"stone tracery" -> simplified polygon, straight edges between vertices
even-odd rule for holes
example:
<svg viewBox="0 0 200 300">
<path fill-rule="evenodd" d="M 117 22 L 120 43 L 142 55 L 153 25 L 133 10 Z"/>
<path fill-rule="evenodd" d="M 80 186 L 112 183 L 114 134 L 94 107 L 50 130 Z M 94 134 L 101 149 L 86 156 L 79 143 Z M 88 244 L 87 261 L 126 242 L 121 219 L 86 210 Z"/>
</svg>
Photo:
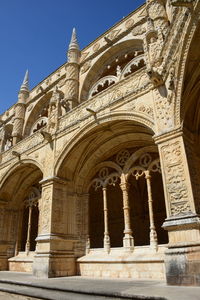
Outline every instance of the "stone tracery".
<svg viewBox="0 0 200 300">
<path fill-rule="evenodd" d="M 104 224 L 104 250 L 108 253 L 110 252 L 111 244 L 109 230 L 109 217 L 108 202 L 109 198 L 108 191 L 108 186 L 110 185 L 114 187 L 118 184 L 120 188 L 122 193 L 123 211 L 124 219 L 124 228 L 123 247 L 127 250 L 133 250 L 134 244 L 134 238 L 132 235 L 133 232 L 131 228 L 130 214 L 129 191 L 130 186 L 129 182 L 131 174 L 138 182 L 140 177 L 144 177 L 146 181 L 148 209 L 149 213 L 150 235 L 150 248 L 156 251 L 158 247 L 158 242 L 154 219 L 152 187 L 152 173 L 161 173 L 159 158 L 156 158 L 155 153 L 150 153 L 146 152 L 140 155 L 138 159 L 133 163 L 127 171 L 124 166 L 130 157 L 130 152 L 127 148 L 119 151 L 116 155 L 116 160 L 118 167 L 118 169 L 116 165 L 116 170 L 105 166 L 101 169 L 100 169 L 95 177 L 92 181 L 90 185 L 96 191 L 101 190 L 103 197 Z M 94 244 L 88 237 L 86 246 L 87 248 L 87 253 L 89 253 L 89 246 Z M 121 169 L 121 173 L 115 171 L 120 168 Z M 98 197 L 99 201 L 102 200 Z M 93 201 L 91 197 L 90 201 Z M 90 237 L 94 239 L 94 236 Z M 123 172 L 126 170 L 126 173 Z M 89 226 L 93 226 L 92 224 Z"/>
<path fill-rule="evenodd" d="M 94 96 L 100 92 L 104 90 L 115 83 L 123 79 L 145 65 L 144 59 L 144 55 L 142 50 L 134 51 L 129 50 L 129 52 L 125 52 L 123 51 L 113 59 L 105 64 L 106 66 L 101 73 L 100 78 L 90 89 L 88 98 L 90 98 Z"/>
</svg>

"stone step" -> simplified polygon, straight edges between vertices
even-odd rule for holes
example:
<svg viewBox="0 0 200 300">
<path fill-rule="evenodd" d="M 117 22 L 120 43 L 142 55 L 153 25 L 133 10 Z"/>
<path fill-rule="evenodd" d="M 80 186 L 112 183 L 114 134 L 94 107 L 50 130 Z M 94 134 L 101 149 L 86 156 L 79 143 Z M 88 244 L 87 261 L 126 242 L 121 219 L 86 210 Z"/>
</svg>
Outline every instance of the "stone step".
<svg viewBox="0 0 200 300">
<path fill-rule="evenodd" d="M 108 291 L 97 292 L 92 289 L 86 291 L 83 289 L 75 289 L 77 290 L 66 288 L 58 288 L 35 284 L 33 283 L 24 283 L 15 281 L 5 280 L 0 280 L 0 293 L 2 292 L 6 294 L 5 299 L 8 300 L 16 299 L 17 300 L 31 300 L 33 299 L 38 300 L 42 299 L 47 300 L 83 300 L 90 299 L 101 300 L 105 299 L 112 300 L 120 299 L 129 300 L 127 299 L 137 300 L 141 299 L 146 300 L 167 300 L 167 298 L 161 297 L 148 296 L 140 295 L 128 295 L 122 294 L 118 292 Z"/>
</svg>

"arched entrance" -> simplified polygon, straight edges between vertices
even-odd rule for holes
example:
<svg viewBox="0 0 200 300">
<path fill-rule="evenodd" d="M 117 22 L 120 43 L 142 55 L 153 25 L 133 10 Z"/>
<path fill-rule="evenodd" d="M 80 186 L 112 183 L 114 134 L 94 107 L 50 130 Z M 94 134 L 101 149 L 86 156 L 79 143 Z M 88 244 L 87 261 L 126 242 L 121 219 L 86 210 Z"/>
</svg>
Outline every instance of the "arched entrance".
<svg viewBox="0 0 200 300">
<path fill-rule="evenodd" d="M 6 249 L 4 260 L 8 262 L 7 269 L 14 271 L 32 271 L 33 258 L 36 246 L 36 238 L 38 233 L 39 215 L 39 211 L 38 206 L 41 195 L 39 183 L 43 176 L 41 170 L 36 165 L 31 162 L 25 163 L 21 162 L 8 173 L 7 177 L 2 180 L 1 187 L 0 198 L 4 200 L 4 206 L 2 210 L 4 227 L 1 228 L 3 239 L 4 248 Z"/>
<path fill-rule="evenodd" d="M 161 228 L 166 216 L 158 150 L 152 138 L 154 132 L 145 126 L 132 121 L 125 120 L 108 122 L 97 126 L 82 137 L 66 155 L 58 171 L 58 176 L 68 180 L 70 188 L 69 198 L 71 202 L 75 203 L 74 212 L 73 234 L 78 246 L 75 250 L 77 255 L 80 274 L 92 276 L 99 276 L 118 277 L 122 271 L 125 277 L 139 278 L 143 267 L 143 278 L 163 279 L 165 275 L 164 268 L 164 253 L 168 239 L 167 233 Z"/>
<path fill-rule="evenodd" d="M 104 162 L 104 166 L 96 173 L 90 185 L 89 192 L 89 236 L 91 248 L 103 248 L 109 253 L 111 247 L 118 247 L 133 248 L 133 246 L 139 246 L 150 245 L 151 248 L 157 250 L 159 244 L 166 244 L 168 241 L 167 233 L 162 229 L 162 225 L 166 217 L 163 188 L 158 152 L 152 152 L 152 147 L 144 147 L 139 150 L 133 148 L 123 149 Z"/>
</svg>

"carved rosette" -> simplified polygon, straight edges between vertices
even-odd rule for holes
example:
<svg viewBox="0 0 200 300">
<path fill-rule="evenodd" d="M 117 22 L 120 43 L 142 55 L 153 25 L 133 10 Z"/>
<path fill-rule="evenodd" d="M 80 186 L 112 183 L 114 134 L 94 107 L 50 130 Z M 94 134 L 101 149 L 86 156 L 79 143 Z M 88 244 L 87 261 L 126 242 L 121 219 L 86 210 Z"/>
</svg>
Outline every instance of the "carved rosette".
<svg viewBox="0 0 200 300">
<path fill-rule="evenodd" d="M 163 177 L 164 185 L 168 203 L 168 212 L 169 216 L 179 216 L 189 214 L 194 210 L 194 203 L 192 202 L 193 196 L 192 192 L 189 172 L 186 157 L 186 155 L 183 142 L 182 137 L 178 137 L 175 139 L 171 140 L 159 145 L 160 154 L 163 173 Z"/>
</svg>

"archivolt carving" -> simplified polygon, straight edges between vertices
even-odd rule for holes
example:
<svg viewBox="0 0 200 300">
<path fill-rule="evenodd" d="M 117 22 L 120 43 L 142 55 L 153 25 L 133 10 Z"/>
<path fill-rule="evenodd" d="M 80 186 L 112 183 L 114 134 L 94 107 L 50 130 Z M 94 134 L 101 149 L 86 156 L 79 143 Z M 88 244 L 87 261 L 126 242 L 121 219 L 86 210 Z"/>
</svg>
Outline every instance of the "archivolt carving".
<svg viewBox="0 0 200 300">
<path fill-rule="evenodd" d="M 181 103 L 182 95 L 183 81 L 186 64 L 186 61 L 189 53 L 189 49 L 191 44 L 192 39 L 196 30 L 198 30 L 197 23 L 200 19 L 200 12 L 199 12 L 195 14 L 194 12 L 192 18 L 190 18 L 190 23 L 188 24 L 187 20 L 190 15 L 189 11 L 186 12 L 188 13 L 181 13 L 176 17 L 177 23 L 177 30 L 173 30 L 174 35 L 176 35 L 172 41 L 170 42 L 179 45 L 175 42 L 179 40 L 181 36 L 184 32 L 184 37 L 182 37 L 182 40 L 184 40 L 184 44 L 183 42 L 182 47 L 179 57 L 179 68 L 177 76 L 177 82 L 178 82 L 176 94 L 176 99 L 175 116 L 176 124 L 179 125 L 181 121 Z M 170 58 L 177 49 L 177 48 L 173 47 L 169 44 L 169 48 Z M 184 27 L 187 23 L 187 29 L 184 29 Z M 185 7 L 184 12 L 186 9 Z M 176 37 L 176 41 L 173 40 L 175 40 Z M 198 10 L 198 5 L 197 8 Z"/>
</svg>

